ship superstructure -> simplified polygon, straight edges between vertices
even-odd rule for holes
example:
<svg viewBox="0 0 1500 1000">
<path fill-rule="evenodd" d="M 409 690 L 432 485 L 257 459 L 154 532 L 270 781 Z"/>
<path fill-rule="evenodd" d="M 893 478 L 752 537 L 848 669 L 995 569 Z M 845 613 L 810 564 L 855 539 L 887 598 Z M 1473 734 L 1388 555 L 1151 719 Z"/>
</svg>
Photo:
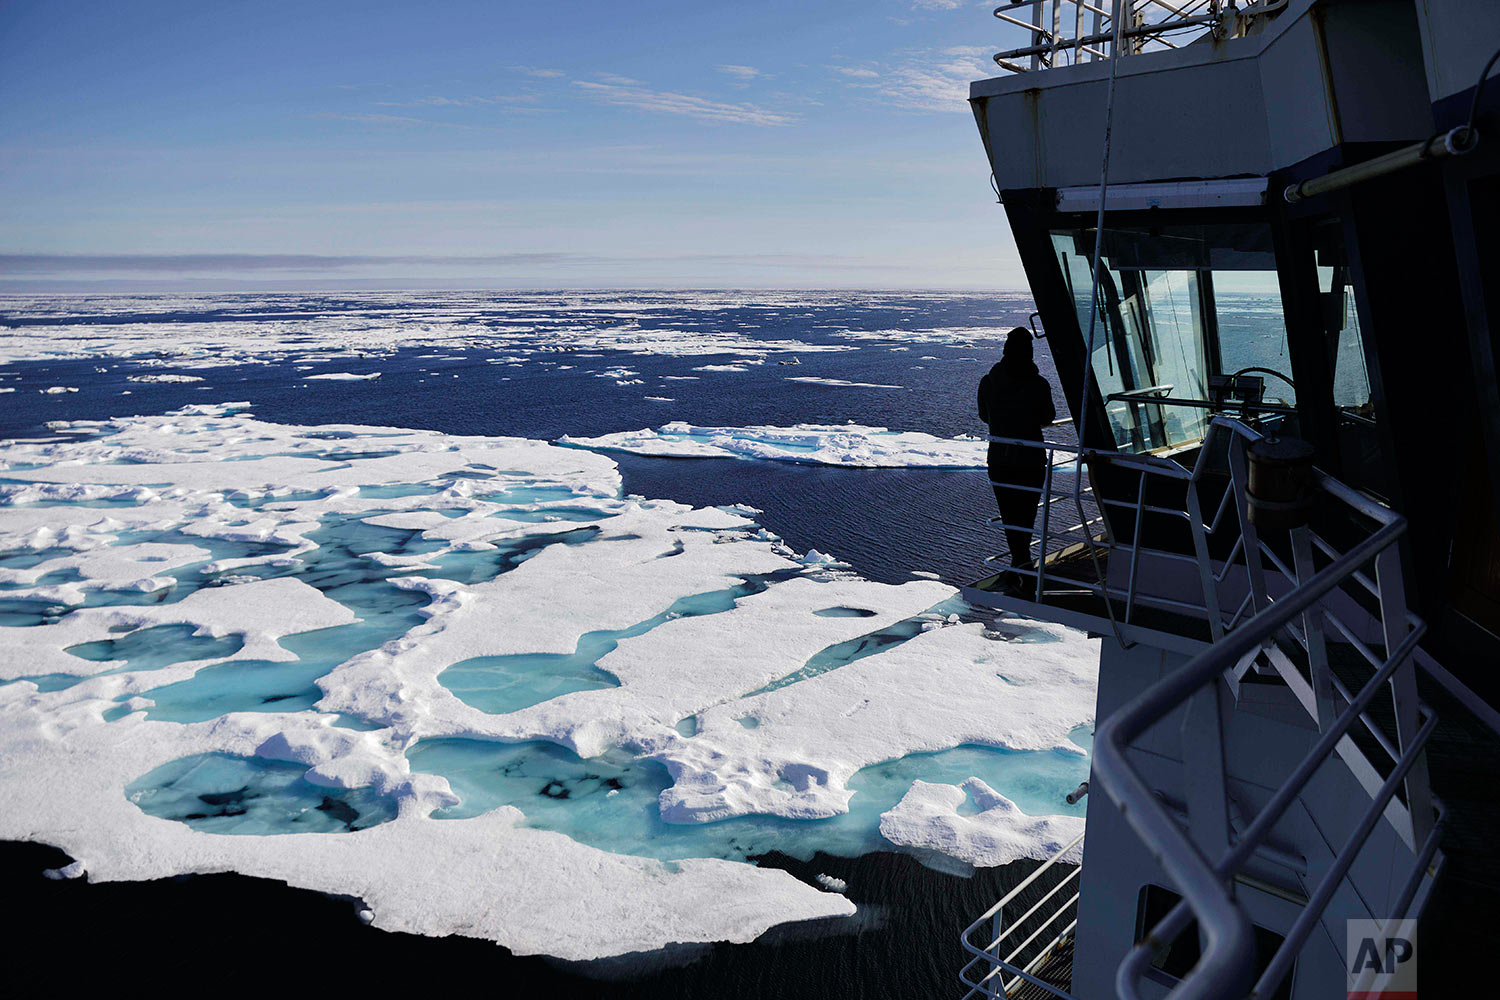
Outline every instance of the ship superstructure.
<svg viewBox="0 0 1500 1000">
<path fill-rule="evenodd" d="M 978 580 L 969 598 L 1086 629 L 1103 637 L 1084 867 L 1050 863 L 967 930 L 970 996 L 1324 998 L 1399 987 L 1402 920 L 1416 920 L 1423 985 L 1450 983 L 1500 881 L 1489 844 L 1500 802 L 1500 419 L 1495 365 L 1500 297 L 1500 82 L 1483 83 L 1500 45 L 1500 5 L 1437 0 L 1269 0 L 1243 7 L 1217 0 L 1017 0 L 995 10 L 1019 44 L 994 58 L 1003 75 L 972 84 L 971 104 L 1071 414 L 1039 445 L 1049 460 L 1032 538 L 1038 569 Z M 1359 961 L 1365 939 L 1385 948 L 1379 964 Z"/>
</svg>

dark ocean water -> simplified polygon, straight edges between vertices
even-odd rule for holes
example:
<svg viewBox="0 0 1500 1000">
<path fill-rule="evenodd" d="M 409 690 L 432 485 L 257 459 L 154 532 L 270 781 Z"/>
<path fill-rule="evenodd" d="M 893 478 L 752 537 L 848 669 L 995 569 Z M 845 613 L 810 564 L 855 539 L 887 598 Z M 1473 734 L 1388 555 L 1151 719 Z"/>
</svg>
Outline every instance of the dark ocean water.
<svg viewBox="0 0 1500 1000">
<path fill-rule="evenodd" d="M 508 295 L 486 311 L 468 345 L 432 347 L 422 329 L 448 302 L 443 295 L 362 297 L 234 296 L 214 299 L 67 300 L 62 306 L 0 300 L 0 358 L 33 351 L 51 338 L 150 330 L 159 348 L 125 359 L 104 355 L 1 363 L 0 437 L 44 436 L 46 422 L 161 413 L 192 403 L 247 401 L 260 419 L 297 424 L 355 423 L 546 439 L 656 427 L 673 420 L 716 426 L 858 423 L 948 436 L 983 433 L 973 406 L 977 381 L 998 357 L 1003 330 L 1026 321 L 1032 305 L 1021 297 L 850 294 L 823 301 L 747 305 L 704 312 L 685 299 L 658 294 L 632 321 L 642 330 L 695 328 L 747 338 L 855 347 L 832 353 L 792 351 L 738 373 L 697 372 L 697 367 L 744 362 L 743 354 L 645 355 L 593 347 L 517 356 L 517 340 L 484 344 L 483 330 L 530 323 L 525 296 Z M 954 997 L 963 954 L 956 941 L 962 927 L 1034 866 L 1028 861 L 964 878 L 927 869 L 903 854 L 761 860 L 808 878 L 820 871 L 846 878 L 862 915 L 853 920 L 777 929 L 751 945 L 719 945 L 580 968 L 513 956 L 489 943 L 383 934 L 358 925 L 348 904 L 231 874 L 148 885 L 91 887 L 42 881 L 39 870 L 60 864 L 56 853 L 11 845 L 0 852 L 5 884 L 35 917 L 18 940 L 48 954 L 74 927 L 90 926 L 102 961 L 128 963 L 158 929 L 178 937 L 185 973 L 214 993 L 281 987 L 287 963 L 323 972 L 318 989 L 371 989 L 370 963 L 393 970 L 389 984 L 423 981 L 448 990 L 479 974 L 507 996 Z M 985 575 L 982 557 L 1003 547 L 986 521 L 993 502 L 981 471 L 833 468 L 726 459 L 683 460 L 617 455 L 626 492 L 702 505 L 740 503 L 762 509 L 761 522 L 798 549 L 831 552 L 871 579 L 898 583 L 925 569 L 957 584 Z M 411 326 L 411 343 L 375 355 L 329 357 L 327 336 L 296 337 L 294 328 L 357 320 Z M 267 324 L 264 359 L 237 347 L 209 368 L 200 354 L 186 364 L 172 341 L 224 324 Z M 897 389 L 842 387 L 788 381 L 791 375 L 894 385 Z M 307 381 L 312 373 L 377 371 L 372 381 Z M 202 378 L 189 384 L 131 382 L 130 377 L 165 372 Z M 555 309 L 528 344 L 554 347 Z M 575 326 L 619 321 L 581 308 L 567 314 Z M 1044 342 L 1038 342 L 1038 365 L 1056 386 Z M 75 387 L 77 392 L 43 393 L 51 386 Z"/>
<path fill-rule="evenodd" d="M 705 338 L 726 332 L 749 341 L 794 341 L 853 350 L 776 353 L 738 373 L 695 370 L 710 365 L 744 364 L 744 354 L 645 355 L 593 348 L 529 355 L 517 365 L 491 362 L 517 356 L 517 345 L 553 346 L 546 324 L 532 336 L 484 347 L 431 346 L 421 339 L 444 295 L 415 296 L 405 318 L 399 300 L 374 309 L 362 297 L 233 296 L 189 308 L 194 300 L 173 298 L 152 309 L 153 299 L 103 299 L 95 316 L 87 299 L 72 299 L 64 317 L 0 297 L 0 327 L 9 326 L 13 345 L 86 335 L 91 325 L 113 338 L 121 328 L 149 329 L 163 348 L 124 360 L 95 357 L 0 364 L 0 406 L 0 438 L 37 434 L 46 422 L 160 413 L 191 403 L 248 401 L 259 419 L 298 424 L 356 423 L 429 429 L 458 434 L 511 435 L 550 440 L 656 427 L 676 419 L 705 427 L 853 423 L 946 436 L 986 433 L 974 410 L 977 381 L 998 358 L 1003 331 L 1028 321 L 1030 300 L 1010 295 L 839 295 L 827 304 L 803 301 L 703 311 L 659 292 L 633 321 L 642 332 L 697 325 Z M 618 456 L 627 492 L 700 504 L 744 503 L 766 511 L 761 522 L 799 548 L 831 552 L 874 580 L 907 580 L 911 570 L 937 571 L 951 583 L 982 577 L 981 555 L 1003 549 L 985 521 L 993 504 L 982 473 L 921 470 L 861 470 L 739 461 L 667 460 Z M 328 358 L 321 339 L 304 343 L 279 326 L 264 347 L 272 362 L 179 365 L 171 352 L 174 329 L 195 337 L 212 324 L 327 324 L 330 317 L 412 325 L 412 346 L 373 356 Z M 525 325 L 524 298 L 509 294 L 486 322 Z M 1066 412 L 1044 340 L 1037 342 L 1037 364 L 1052 384 L 1060 413 Z M 619 323 L 610 309 L 566 311 L 579 325 Z M 131 376 L 177 373 L 204 379 L 190 384 L 130 382 Z M 894 389 L 836 386 L 790 381 L 795 376 L 899 386 Z M 308 381 L 319 372 L 378 373 L 371 381 Z M 600 373 L 624 368 L 636 385 Z M 78 392 L 43 394 L 51 386 L 76 387 Z"/>
</svg>

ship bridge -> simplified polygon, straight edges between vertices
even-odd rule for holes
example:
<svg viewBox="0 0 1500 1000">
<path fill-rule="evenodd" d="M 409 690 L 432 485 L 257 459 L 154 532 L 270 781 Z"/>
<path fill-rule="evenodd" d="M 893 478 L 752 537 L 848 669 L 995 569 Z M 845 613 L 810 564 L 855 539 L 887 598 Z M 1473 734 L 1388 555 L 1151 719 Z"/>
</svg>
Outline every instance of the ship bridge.
<svg viewBox="0 0 1500 1000">
<path fill-rule="evenodd" d="M 1038 441 L 993 440 L 1046 454 L 1043 485 L 1003 484 L 1040 493 L 1036 522 L 1001 526 L 1031 535 L 1034 569 L 1006 569 L 1011 553 L 992 556 L 995 572 L 966 589 L 970 599 L 1085 629 L 1104 638 L 1084 869 L 1050 861 L 967 930 L 970 997 L 1325 997 L 1392 986 L 1351 976 L 1350 920 L 1374 921 L 1381 934 L 1419 918 L 1424 982 L 1458 967 L 1500 877 L 1488 847 L 1500 740 L 1500 395 L 1495 370 L 1500 274 L 1500 82 L 1483 83 L 1500 55 L 1500 6 L 1406 0 L 1268 0 L 1242 7 L 1216 0 L 1013 0 L 994 10 L 1011 45 L 994 56 L 1001 75 L 972 84 L 971 102 L 995 188 L 1027 275 L 1070 414 Z"/>
</svg>

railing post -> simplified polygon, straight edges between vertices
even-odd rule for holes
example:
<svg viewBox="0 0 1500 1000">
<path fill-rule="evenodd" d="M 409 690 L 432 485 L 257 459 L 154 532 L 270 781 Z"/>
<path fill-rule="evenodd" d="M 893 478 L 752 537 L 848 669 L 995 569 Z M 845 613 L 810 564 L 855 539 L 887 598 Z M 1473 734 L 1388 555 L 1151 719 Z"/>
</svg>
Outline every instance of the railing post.
<svg viewBox="0 0 1500 1000">
<path fill-rule="evenodd" d="M 1036 564 L 1037 573 L 1036 580 L 1035 601 L 1040 604 L 1043 596 L 1049 535 L 1050 509 L 1052 501 L 1052 485 L 1054 454 L 1051 448 L 1043 448 L 1043 455 L 1047 463 L 1042 490 L 1041 531 L 1039 549 Z M 1086 523 L 1083 530 L 1088 530 Z"/>
<path fill-rule="evenodd" d="M 1084 36 L 1084 4 L 1075 1 L 1074 48 L 1071 62 L 1075 66 L 1082 62 L 1084 53 L 1082 40 Z"/>
<path fill-rule="evenodd" d="M 1321 603 L 1312 606 L 1302 615 L 1302 625 L 1306 642 L 1310 680 L 1319 731 L 1324 731 L 1338 714 L 1335 705 L 1332 679 L 1327 658 L 1323 611 Z M 1309 527 L 1302 525 L 1291 529 L 1291 541 L 1294 573 L 1299 586 L 1311 579 L 1315 573 Z"/>
<path fill-rule="evenodd" d="M 1387 656 L 1393 655 L 1410 629 L 1398 546 L 1390 544 L 1375 557 L 1376 580 Z M 1421 725 L 1419 717 L 1420 702 L 1416 686 L 1413 657 L 1407 656 L 1390 677 L 1397 733 L 1396 748 L 1404 754 Z M 1405 781 L 1408 811 L 1411 817 L 1413 850 L 1418 849 L 1431 829 L 1434 819 L 1424 751 L 1423 758 L 1412 767 Z"/>
<path fill-rule="evenodd" d="M 1202 589 L 1205 609 L 1210 629 L 1211 641 L 1218 641 L 1223 634 L 1222 610 L 1220 606 L 1216 583 L 1208 549 L 1196 479 L 1190 479 L 1186 486 L 1186 506 L 1189 517 L 1190 531 Z"/>
<path fill-rule="evenodd" d="M 1004 934 L 1003 905 L 996 912 L 992 920 L 992 929 L 991 940 L 995 942 L 992 969 L 996 974 L 985 981 L 988 997 L 992 1000 L 1005 1000 L 1004 985 L 1005 977 L 999 964 L 1002 960 L 1002 948 L 1001 941 Z"/>
<path fill-rule="evenodd" d="M 1258 534 L 1250 518 L 1247 488 L 1248 474 L 1244 446 L 1244 438 L 1240 435 L 1231 433 L 1228 450 L 1231 481 L 1230 487 L 1233 492 L 1243 543 L 1243 554 L 1246 561 L 1247 579 L 1252 599 L 1252 616 L 1268 608 L 1267 588 Z"/>
<path fill-rule="evenodd" d="M 1033 4 L 1033 13 L 1032 22 L 1034 26 L 1032 37 L 1032 47 L 1040 47 L 1042 43 L 1043 5 L 1043 0 L 1036 0 Z M 1039 51 L 1031 53 L 1031 71 L 1038 71 L 1042 66 L 1041 55 Z"/>
<path fill-rule="evenodd" d="M 1051 46 L 1048 63 L 1049 67 L 1056 67 L 1058 60 L 1058 53 L 1060 49 L 1059 38 L 1061 27 L 1061 9 L 1063 0 L 1052 0 L 1051 35 Z"/>
<path fill-rule="evenodd" d="M 1144 498 L 1147 472 L 1143 467 L 1140 472 L 1134 527 L 1127 585 L 1125 620 L 1127 624 L 1131 623 L 1136 595 L 1136 586 L 1140 553 L 1142 548 L 1143 517 L 1145 506 Z M 1106 583 L 1105 596 L 1108 601 L 1108 588 Z"/>
</svg>

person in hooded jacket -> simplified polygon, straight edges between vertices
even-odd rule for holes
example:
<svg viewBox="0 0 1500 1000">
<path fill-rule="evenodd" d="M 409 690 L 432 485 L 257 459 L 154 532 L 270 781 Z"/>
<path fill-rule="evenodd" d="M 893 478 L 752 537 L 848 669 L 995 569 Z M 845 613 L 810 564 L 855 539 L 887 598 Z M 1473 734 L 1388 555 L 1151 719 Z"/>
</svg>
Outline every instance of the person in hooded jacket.
<svg viewBox="0 0 1500 1000">
<path fill-rule="evenodd" d="M 990 435 L 1030 441 L 1042 441 L 1042 431 L 1057 418 L 1050 385 L 1033 362 L 1032 333 L 1024 328 L 1015 328 L 1008 333 L 1001 360 L 980 380 L 978 391 L 978 416 L 988 424 Z M 1034 523 L 1045 473 L 1046 453 L 1040 448 L 992 442 L 988 446 L 987 467 L 1006 536 L 1013 568 L 1029 570 L 1034 567 L 1029 530 Z M 1012 575 L 1011 585 L 1021 585 L 1020 578 Z"/>
</svg>

